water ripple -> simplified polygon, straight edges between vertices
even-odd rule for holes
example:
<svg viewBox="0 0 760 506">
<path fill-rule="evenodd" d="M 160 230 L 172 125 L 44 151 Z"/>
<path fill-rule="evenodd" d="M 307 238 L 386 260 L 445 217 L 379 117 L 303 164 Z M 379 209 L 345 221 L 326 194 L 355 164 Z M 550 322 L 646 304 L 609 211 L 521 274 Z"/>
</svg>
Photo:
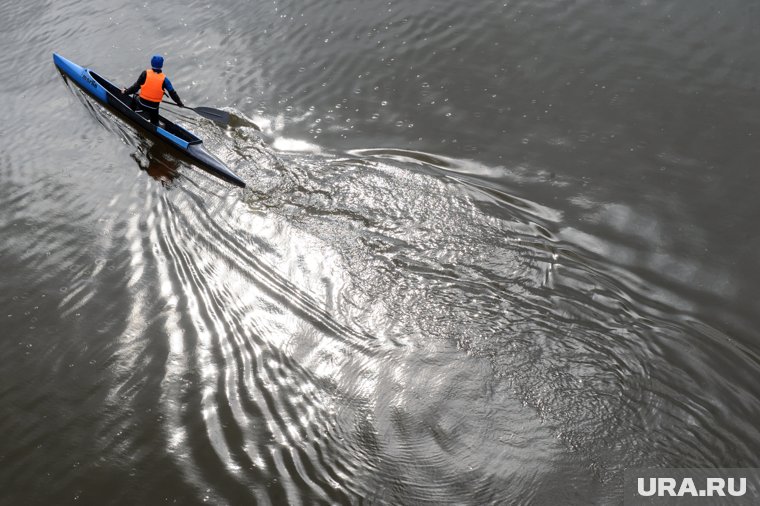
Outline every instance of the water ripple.
<svg viewBox="0 0 760 506">
<path fill-rule="evenodd" d="M 626 3 L 584 1 L 247 3 L 169 2 L 160 17 L 148 5 L 65 2 L 4 3 L 0 17 L 12 21 L 1 33 L 5 123 L 0 167 L 3 357 L 0 405 L 11 415 L 0 418 L 0 461 L 9 480 L 7 499 L 19 503 L 75 502 L 133 504 L 447 503 L 462 504 L 619 502 L 624 467 L 757 467 L 758 356 L 750 224 L 755 200 L 734 198 L 752 186 L 752 104 L 755 33 L 749 4 L 675 1 Z M 55 49 L 126 83 L 154 51 L 167 54 L 167 71 L 187 103 L 227 107 L 234 120 L 226 129 L 181 111 L 177 116 L 252 186 L 234 191 L 168 155 L 78 92 L 68 93 L 49 59 Z M 20 68 L 36 80 L 19 79 Z"/>
</svg>

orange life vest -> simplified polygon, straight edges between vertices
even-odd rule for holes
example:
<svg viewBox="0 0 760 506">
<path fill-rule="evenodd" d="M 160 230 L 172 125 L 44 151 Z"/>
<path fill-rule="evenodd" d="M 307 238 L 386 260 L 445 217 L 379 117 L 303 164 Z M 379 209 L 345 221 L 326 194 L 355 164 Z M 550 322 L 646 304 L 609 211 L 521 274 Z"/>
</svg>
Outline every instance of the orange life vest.
<svg viewBox="0 0 760 506">
<path fill-rule="evenodd" d="M 163 83 L 165 79 L 165 75 L 162 73 L 158 73 L 149 68 L 146 72 L 146 78 L 145 83 L 140 87 L 139 97 L 152 102 L 161 102 L 164 94 L 163 87 Z"/>
</svg>

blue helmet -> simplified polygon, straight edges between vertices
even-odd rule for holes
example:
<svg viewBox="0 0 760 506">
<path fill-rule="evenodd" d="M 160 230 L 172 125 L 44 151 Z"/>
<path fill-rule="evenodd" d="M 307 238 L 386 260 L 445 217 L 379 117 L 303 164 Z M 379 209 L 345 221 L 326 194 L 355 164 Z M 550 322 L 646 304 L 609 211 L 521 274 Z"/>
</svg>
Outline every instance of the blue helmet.
<svg viewBox="0 0 760 506">
<path fill-rule="evenodd" d="M 158 55 L 154 55 L 151 59 L 151 67 L 154 69 L 160 69 L 163 67 L 164 59 L 162 56 Z"/>
</svg>

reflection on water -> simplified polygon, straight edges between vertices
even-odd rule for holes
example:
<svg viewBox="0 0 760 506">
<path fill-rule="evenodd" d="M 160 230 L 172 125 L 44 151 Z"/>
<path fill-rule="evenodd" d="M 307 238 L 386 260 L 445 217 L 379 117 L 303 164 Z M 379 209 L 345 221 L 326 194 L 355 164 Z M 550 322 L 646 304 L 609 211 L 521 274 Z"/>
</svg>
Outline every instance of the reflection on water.
<svg viewBox="0 0 760 506">
<path fill-rule="evenodd" d="M 598 2 L 366 2 L 246 3 L 231 1 L 166 5 L 167 16 L 146 15 L 146 6 L 72 2 L 9 3 L 1 8 L 6 46 L 0 91 L 6 117 L 0 161 L 0 299 L 5 332 L 0 340 L 0 434 L 3 499 L 11 504 L 255 504 L 341 503 L 406 504 L 619 504 L 623 470 L 630 467 L 757 467 L 758 429 L 757 242 L 747 228 L 756 214 L 753 132 L 759 127 L 750 105 L 755 32 L 749 2 L 726 3 L 717 17 L 711 3 L 680 0 L 615 6 Z M 226 129 L 184 111 L 166 113 L 203 137 L 206 147 L 252 184 L 244 191 L 229 187 L 173 157 L 79 93 L 68 93 L 49 61 L 54 48 L 120 82 L 156 51 L 167 55 L 167 70 L 185 103 L 229 108 L 233 121 Z M 38 78 L 33 85 L 17 78 L 20 67 Z"/>
<path fill-rule="evenodd" d="M 144 154 L 135 152 L 131 155 L 140 168 L 145 171 L 154 179 L 159 182 L 165 187 L 170 187 L 170 183 L 179 176 L 180 163 L 168 154 L 164 148 L 155 144 L 150 144 L 147 150 Z"/>
</svg>

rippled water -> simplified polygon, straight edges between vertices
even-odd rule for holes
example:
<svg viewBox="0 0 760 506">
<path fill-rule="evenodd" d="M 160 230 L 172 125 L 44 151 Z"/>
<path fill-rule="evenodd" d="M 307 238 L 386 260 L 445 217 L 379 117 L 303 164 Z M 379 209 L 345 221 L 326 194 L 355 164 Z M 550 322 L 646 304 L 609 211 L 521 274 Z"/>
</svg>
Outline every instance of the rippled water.
<svg viewBox="0 0 760 506">
<path fill-rule="evenodd" d="M 224 1 L 165 5 L 35 1 L 0 5 L 2 144 L 0 155 L 0 320 L 0 491 L 1 504 L 217 504 L 352 503 L 389 504 L 621 504 L 623 470 L 632 467 L 760 467 L 758 294 L 757 171 L 758 6 L 747 0 L 707 1 L 241 2 Z M 225 107 L 234 118 L 227 129 L 184 112 L 176 116 L 250 185 L 245 191 L 232 188 L 166 153 L 66 83 L 51 63 L 53 50 L 121 84 L 131 84 L 154 51 L 166 55 L 166 71 L 187 104 Z"/>
</svg>

